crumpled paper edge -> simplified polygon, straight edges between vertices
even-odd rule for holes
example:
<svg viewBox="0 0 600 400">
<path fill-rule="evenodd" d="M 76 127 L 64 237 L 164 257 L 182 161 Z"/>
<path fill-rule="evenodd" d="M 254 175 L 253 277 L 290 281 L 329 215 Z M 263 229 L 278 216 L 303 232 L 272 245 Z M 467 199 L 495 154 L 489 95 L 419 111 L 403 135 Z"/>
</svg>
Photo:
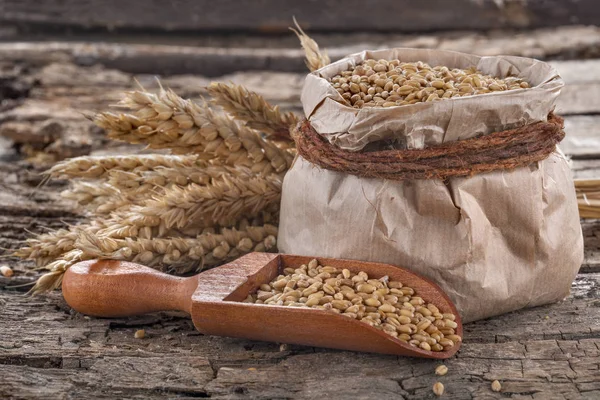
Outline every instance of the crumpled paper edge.
<svg viewBox="0 0 600 400">
<path fill-rule="evenodd" d="M 368 51 L 353 54 L 309 74 L 306 78 L 301 97 L 305 115 L 317 132 L 334 145 L 349 151 L 359 151 L 373 141 L 392 140 L 409 149 L 421 149 L 432 145 L 461 140 L 546 120 L 549 113 L 554 109 L 556 100 L 564 83 L 557 71 L 547 63 L 535 59 L 512 56 L 485 57 L 450 51 L 422 49 L 397 48 L 388 50 Z M 342 104 L 343 98 L 326 79 L 366 59 L 383 59 L 399 59 L 405 62 L 423 61 L 433 66 L 444 65 L 450 68 L 468 68 L 474 66 L 485 74 L 503 77 L 511 75 L 524 79 L 533 86 L 528 89 L 520 89 L 418 104 L 386 108 L 376 107 L 357 109 Z"/>
</svg>

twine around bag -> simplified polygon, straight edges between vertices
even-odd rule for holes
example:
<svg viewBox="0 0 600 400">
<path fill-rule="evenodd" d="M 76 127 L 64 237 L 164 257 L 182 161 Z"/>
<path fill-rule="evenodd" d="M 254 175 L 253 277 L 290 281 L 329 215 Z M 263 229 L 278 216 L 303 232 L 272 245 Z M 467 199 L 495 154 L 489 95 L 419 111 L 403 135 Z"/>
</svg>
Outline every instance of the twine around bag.
<svg viewBox="0 0 600 400">
<path fill-rule="evenodd" d="M 547 122 L 539 122 L 508 130 L 496 132 L 474 138 L 447 143 L 422 149 L 369 151 L 353 152 L 344 150 L 330 143 L 317 133 L 308 120 L 301 121 L 292 132 L 292 136 L 295 141 L 298 154 L 311 163 L 323 168 L 367 178 L 379 178 L 399 181 L 413 179 L 445 179 L 453 177 L 464 177 L 492 171 L 513 169 L 546 159 L 556 149 L 556 145 L 565 137 L 563 118 L 550 113 Z"/>
</svg>

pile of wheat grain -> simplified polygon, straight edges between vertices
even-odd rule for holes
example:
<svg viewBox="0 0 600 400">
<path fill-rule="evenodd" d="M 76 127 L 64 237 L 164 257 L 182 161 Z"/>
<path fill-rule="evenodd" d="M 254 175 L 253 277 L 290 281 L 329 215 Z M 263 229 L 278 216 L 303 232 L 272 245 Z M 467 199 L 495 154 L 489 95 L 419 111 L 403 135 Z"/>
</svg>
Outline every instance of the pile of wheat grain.
<svg viewBox="0 0 600 400">
<path fill-rule="evenodd" d="M 381 60 L 368 59 L 339 73 L 328 80 L 340 94 L 346 103 L 356 108 L 371 107 L 392 107 L 489 93 L 509 90 L 526 89 L 530 87 L 528 83 L 517 77 L 510 77 L 500 78 L 483 74 L 474 67 L 469 69 L 449 68 L 445 66 L 432 66 L 423 62 L 402 62 L 398 59 L 390 60 Z"/>
</svg>

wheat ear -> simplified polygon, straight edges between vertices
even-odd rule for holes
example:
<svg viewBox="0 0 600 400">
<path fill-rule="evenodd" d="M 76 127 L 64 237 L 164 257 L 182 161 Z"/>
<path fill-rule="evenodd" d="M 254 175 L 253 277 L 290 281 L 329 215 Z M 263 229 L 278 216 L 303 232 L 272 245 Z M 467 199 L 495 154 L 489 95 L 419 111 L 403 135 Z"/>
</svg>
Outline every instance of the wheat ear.
<svg viewBox="0 0 600 400">
<path fill-rule="evenodd" d="M 218 179 L 213 179 L 210 185 L 190 184 L 182 187 L 176 185 L 166 188 L 163 194 L 147 201 L 144 206 L 132 208 L 132 212 L 145 218 L 156 218 L 156 224 L 160 226 L 160 233 L 172 228 L 183 229 L 190 226 L 229 226 L 242 217 L 252 217 L 264 210 L 271 204 L 278 204 L 281 196 L 282 176 L 273 174 L 264 176 L 256 176 L 249 170 L 239 166 L 235 175 L 224 175 Z M 130 218 L 125 222 L 135 224 L 137 220 Z"/>
<path fill-rule="evenodd" d="M 209 93 L 212 97 L 214 103 L 220 106 L 230 115 L 239 120 L 244 122 L 246 126 L 262 132 L 270 139 L 287 141 L 292 142 L 289 129 L 297 124 L 297 118 L 292 112 L 281 112 L 278 106 L 273 106 L 266 101 L 263 97 L 256 93 L 248 90 L 242 86 L 231 83 L 229 84 L 214 82 L 207 87 Z"/>
<path fill-rule="evenodd" d="M 267 224 L 263 226 L 248 226 L 241 230 L 223 228 L 217 233 L 209 232 L 202 234 L 195 238 L 157 238 L 151 239 L 135 238 L 118 239 L 96 236 L 85 230 L 78 231 L 77 246 L 46 266 L 50 271 L 40 277 L 29 293 L 36 294 L 59 288 L 64 274 L 69 267 L 77 262 L 96 258 L 125 260 L 143 263 L 160 270 L 176 272 L 180 274 L 201 269 L 205 266 L 214 266 L 233 259 L 252 251 L 265 251 L 274 250 L 276 245 L 277 227 Z"/>
<path fill-rule="evenodd" d="M 28 239 L 25 246 L 15 251 L 12 255 L 25 259 L 34 260 L 37 266 L 41 267 L 53 261 L 58 257 L 67 252 L 73 249 L 73 246 L 78 236 L 74 231 L 65 229 L 58 229 L 58 230 L 39 235 L 33 238 Z"/>
<path fill-rule="evenodd" d="M 282 171 L 289 166 L 293 157 L 286 151 L 262 139 L 258 132 L 238 124 L 229 118 L 211 111 L 206 103 L 200 105 L 188 100 L 184 100 L 171 91 L 161 89 L 158 95 L 140 91 L 128 92 L 120 105 L 133 110 L 133 114 L 100 113 L 95 116 L 94 122 L 101 127 L 106 129 L 110 138 L 135 143 L 143 143 L 152 148 L 167 148 L 177 154 L 194 153 L 205 159 L 219 160 L 230 165 L 243 165 L 268 174 L 269 170 Z"/>
<path fill-rule="evenodd" d="M 183 238 L 179 237 L 146 239 L 132 238 L 120 239 L 100 238 L 83 232 L 77 243 L 78 248 L 85 254 L 94 258 L 102 258 L 133 261 L 158 269 L 176 272 L 180 274 L 192 271 L 196 271 L 204 266 L 213 266 L 232 259 L 252 251 L 257 248 L 263 251 L 272 249 L 275 245 L 275 239 L 278 229 L 270 224 L 260 227 L 250 226 L 243 230 L 223 228 L 217 233 L 207 232 L 195 238 Z"/>
<path fill-rule="evenodd" d="M 321 52 L 317 43 L 303 31 L 294 17 L 294 24 L 296 25 L 296 29 L 290 28 L 298 37 L 305 52 L 306 59 L 305 62 L 310 71 L 315 71 L 331 63 L 329 56 L 325 52 Z"/>
<path fill-rule="evenodd" d="M 124 171 L 139 170 L 150 170 L 158 167 L 177 168 L 194 167 L 204 165 L 196 156 L 164 155 L 153 154 L 147 155 L 102 156 L 85 156 L 73 158 L 56 164 L 46 172 L 47 175 L 57 178 L 73 178 L 100 179 L 105 177 L 110 170 L 120 170 Z"/>
</svg>

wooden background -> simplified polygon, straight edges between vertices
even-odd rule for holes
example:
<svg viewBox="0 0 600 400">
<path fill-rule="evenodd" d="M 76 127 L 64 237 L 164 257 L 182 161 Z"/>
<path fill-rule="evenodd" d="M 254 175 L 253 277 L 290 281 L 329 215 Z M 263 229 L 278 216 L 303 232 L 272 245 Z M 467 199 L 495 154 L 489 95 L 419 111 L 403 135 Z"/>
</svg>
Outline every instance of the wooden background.
<svg viewBox="0 0 600 400">
<path fill-rule="evenodd" d="M 0 21 L 42 25 L 58 24 L 73 27 L 109 29 L 148 29 L 160 31 L 230 31 L 235 30 L 267 32 L 286 32 L 293 15 L 307 27 L 317 31 L 377 31 L 416 32 L 457 29 L 485 30 L 503 28 L 535 28 L 574 24 L 597 24 L 600 17 L 600 9 L 594 0 L 422 0 L 416 5 L 414 0 L 329 0 L 325 1 L 265 0 L 240 1 L 234 0 L 221 0 L 217 2 L 208 0 L 131 0 L 127 1 L 117 0 L 98 1 L 82 0 L 50 0 L 41 2 L 29 0 L 0 0 Z"/>
<path fill-rule="evenodd" d="M 81 221 L 82 216 L 58 195 L 68 182 L 54 181 L 40 187 L 40 173 L 54 160 L 81 154 L 114 154 L 140 151 L 138 147 L 109 142 L 80 113 L 103 110 L 118 100 L 120 92 L 136 87 L 135 79 L 148 89 L 157 89 L 156 77 L 183 97 L 200 98 L 211 80 L 239 82 L 285 108 L 300 113 L 299 94 L 306 71 L 296 37 L 286 31 L 294 13 L 334 59 L 358 50 L 400 46 L 450 49 L 479 54 L 514 54 L 549 60 L 567 81 L 556 110 L 565 117 L 567 136 L 560 148 L 571 157 L 574 177 L 600 177 L 600 28 L 586 24 L 598 22 L 598 8 L 593 0 L 515 1 L 461 1 L 423 0 L 418 8 L 413 1 L 338 2 L 296 1 L 219 2 L 191 1 L 54 1 L 42 2 L 0 0 L 0 248 L 13 249 L 31 234 Z M 582 221 L 587 256 L 568 299 L 560 303 L 522 311 L 465 326 L 464 344 L 457 356 L 445 362 L 450 372 L 443 378 L 432 374 L 438 362 L 205 336 L 195 331 L 187 316 L 179 313 L 161 313 L 130 319 L 94 319 L 72 312 L 57 293 L 31 298 L 15 285 L 31 282 L 38 276 L 24 263 L 8 256 L 0 260 L 15 269 L 14 278 L 0 278 L 0 398 L 28 399 L 129 398 L 142 399 L 208 397 L 217 399 L 328 398 L 434 399 L 431 387 L 437 379 L 446 385 L 445 399 L 599 399 L 600 391 L 600 222 Z M 489 389 L 493 379 L 502 381 L 502 391 L 496 394 Z M 134 339 L 136 329 L 146 329 L 146 339 Z M 45 148 L 43 157 L 31 150 Z"/>
</svg>

